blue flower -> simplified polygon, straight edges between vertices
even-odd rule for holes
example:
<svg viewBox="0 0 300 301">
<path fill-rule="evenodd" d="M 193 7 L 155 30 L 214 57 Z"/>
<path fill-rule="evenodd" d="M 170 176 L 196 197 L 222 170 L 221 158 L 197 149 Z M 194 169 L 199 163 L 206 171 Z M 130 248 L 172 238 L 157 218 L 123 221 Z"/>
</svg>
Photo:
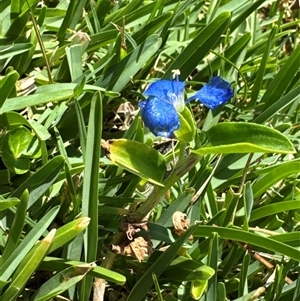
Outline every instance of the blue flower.
<svg viewBox="0 0 300 301">
<path fill-rule="evenodd" d="M 218 76 L 213 78 L 198 91 L 195 95 L 188 99 L 187 103 L 188 102 L 194 99 L 200 100 L 206 107 L 213 110 L 227 102 L 229 99 L 233 97 L 233 92 L 229 83 Z"/>
<path fill-rule="evenodd" d="M 145 126 L 149 128 L 152 133 L 157 136 L 163 136 L 161 137 L 171 138 L 175 130 L 179 129 L 180 125 L 180 122 L 178 114 L 175 108 L 172 103 L 165 101 L 151 95 L 147 100 L 139 103 L 141 109 L 141 113 Z"/>
<path fill-rule="evenodd" d="M 185 106 L 184 95 L 184 91 L 185 83 L 178 80 L 178 72 L 174 80 L 159 80 L 149 85 L 149 87 L 145 90 L 144 95 L 149 97 L 145 101 L 139 102 L 139 106 L 141 109 L 141 115 L 145 125 L 154 135 L 169 138 L 173 136 L 173 132 L 180 128 L 180 121 L 178 113 L 184 110 Z M 229 83 L 224 80 L 220 77 L 215 77 L 206 84 L 193 96 L 186 101 L 188 102 L 194 99 L 199 100 L 206 106 L 212 110 L 228 101 L 233 95 L 233 93 Z"/>
</svg>

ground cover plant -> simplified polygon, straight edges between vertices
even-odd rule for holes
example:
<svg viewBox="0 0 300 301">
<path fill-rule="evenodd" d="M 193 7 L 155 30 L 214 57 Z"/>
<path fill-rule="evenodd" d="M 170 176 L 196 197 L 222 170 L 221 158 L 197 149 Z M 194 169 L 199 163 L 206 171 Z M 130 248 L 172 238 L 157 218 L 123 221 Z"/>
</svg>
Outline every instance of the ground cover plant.
<svg viewBox="0 0 300 301">
<path fill-rule="evenodd" d="M 56 0 L 48 1 L 24 0 L 0 1 L 0 157 L 0 253 L 0 300 L 111 300 L 167 300 L 236 301 L 257 300 L 300 301 L 299 263 L 300 259 L 299 120 L 300 81 L 299 8 L 297 1 L 229 0 L 218 1 L 174 0 L 145 1 L 141 0 L 116 1 Z"/>
</svg>

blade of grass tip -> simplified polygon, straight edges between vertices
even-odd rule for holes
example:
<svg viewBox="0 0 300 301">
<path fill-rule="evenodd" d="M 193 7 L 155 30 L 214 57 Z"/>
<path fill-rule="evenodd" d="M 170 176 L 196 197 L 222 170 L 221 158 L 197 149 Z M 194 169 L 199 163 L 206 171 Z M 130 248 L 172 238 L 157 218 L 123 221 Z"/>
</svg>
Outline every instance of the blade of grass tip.
<svg viewBox="0 0 300 301">
<path fill-rule="evenodd" d="M 248 268 L 250 263 L 251 257 L 247 252 L 244 257 L 241 269 L 240 276 L 240 280 L 239 284 L 238 293 L 239 297 L 244 296 L 248 294 L 248 284 L 247 280 Z"/>
<path fill-rule="evenodd" d="M 158 281 L 157 277 L 156 276 L 154 272 L 152 275 L 152 277 L 155 287 L 157 294 L 158 301 L 164 301 L 163 296 L 162 296 Z"/>
<path fill-rule="evenodd" d="M 45 256 L 47 252 L 50 247 L 56 232 L 56 229 L 52 229 L 47 236 L 43 239 L 39 245 L 31 255 L 23 258 L 24 264 L 20 266 L 22 267 L 17 269 L 15 275 L 12 280 L 12 281 L 8 288 L 0 298 L 1 300 L 10 301 L 16 300 L 16 297 L 21 293 L 23 288 L 30 277 L 40 264 Z"/>
<path fill-rule="evenodd" d="M 92 99 L 88 126 L 87 139 L 86 153 L 83 185 L 82 208 L 82 215 L 91 218 L 91 221 L 84 234 L 84 248 L 85 252 L 84 257 L 86 262 L 91 262 L 97 260 L 98 242 L 98 190 L 99 172 L 100 150 L 102 127 L 102 98 L 100 92 L 97 92 Z M 89 299 L 92 286 L 92 277 L 85 277 L 82 282 L 80 293 L 80 300 L 84 301 Z"/>
<path fill-rule="evenodd" d="M 24 257 L 35 244 L 40 237 L 41 237 L 48 227 L 52 222 L 58 212 L 60 207 L 56 206 L 51 209 L 34 227 L 18 246 L 3 265 L 0 270 L 1 276 L 1 281 L 7 281 L 15 270 Z"/>
</svg>

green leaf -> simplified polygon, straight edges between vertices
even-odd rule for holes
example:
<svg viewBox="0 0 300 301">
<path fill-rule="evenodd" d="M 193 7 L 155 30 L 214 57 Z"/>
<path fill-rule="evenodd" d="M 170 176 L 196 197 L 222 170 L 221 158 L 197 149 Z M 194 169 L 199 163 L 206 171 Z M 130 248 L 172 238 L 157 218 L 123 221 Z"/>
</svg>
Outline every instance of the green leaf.
<svg viewBox="0 0 300 301">
<path fill-rule="evenodd" d="M 268 58 L 270 57 L 270 51 L 272 46 L 274 42 L 274 37 L 277 31 L 277 26 L 275 26 L 272 30 L 269 36 L 269 38 L 266 44 L 264 54 L 259 66 L 259 69 L 256 74 L 254 84 L 252 88 L 250 106 L 255 104 L 258 100 L 258 98 L 261 88 L 264 77 L 266 65 L 267 65 Z"/>
<path fill-rule="evenodd" d="M 250 217 L 250 222 L 273 215 L 278 213 L 287 211 L 292 210 L 300 210 L 300 202 L 296 200 L 292 201 L 284 201 L 272 204 L 265 205 L 252 211 Z"/>
<path fill-rule="evenodd" d="M 299 166 L 300 160 L 297 160 L 293 161 L 289 161 L 277 166 L 269 172 L 267 173 L 263 176 L 258 179 L 252 186 L 254 198 L 256 198 L 262 194 L 273 185 L 277 183 L 279 180 L 283 179 L 287 176 L 289 176 L 295 174 L 295 175 L 299 173 Z"/>
<path fill-rule="evenodd" d="M 18 246 L 20 237 L 21 237 L 25 219 L 28 199 L 28 192 L 26 189 L 23 194 L 22 194 L 20 198 L 20 202 L 17 207 L 16 213 L 12 224 L 10 228 L 9 235 L 5 246 L 2 255 L 2 260 L 4 263 L 7 259 L 17 247 Z M 0 202 L 0 209 L 2 208 L 2 204 Z"/>
<path fill-rule="evenodd" d="M 15 44 L 0 46 L 0 51 L 1 55 L 0 56 L 0 60 L 7 58 L 12 58 L 12 57 L 20 54 L 30 50 L 30 48 L 34 45 L 31 43 L 17 43 Z"/>
<path fill-rule="evenodd" d="M 16 300 L 15 298 L 21 293 L 23 288 L 34 271 L 35 271 L 42 261 L 51 245 L 53 239 L 56 231 L 57 230 L 53 229 L 49 233 L 41 242 L 38 246 L 33 252 L 29 253 L 24 257 L 23 261 L 16 271 L 8 288 L 1 297 L 3 301 L 4 300 Z"/>
<path fill-rule="evenodd" d="M 54 182 L 59 175 L 64 165 L 64 160 L 62 156 L 57 156 L 43 166 L 27 180 L 23 183 L 13 192 L 11 196 L 20 197 L 24 190 L 28 188 L 29 194 L 28 208 L 30 208 L 38 199 Z"/>
<path fill-rule="evenodd" d="M 36 301 L 45 301 L 50 299 L 60 294 L 65 291 L 72 286 L 81 281 L 84 276 L 93 268 L 93 264 L 81 264 L 83 265 L 73 266 L 69 267 L 62 271 L 61 271 L 44 283 L 42 285 L 38 290 L 33 300 Z"/>
<path fill-rule="evenodd" d="M 86 217 L 81 217 L 60 227 L 57 231 L 50 249 L 49 249 L 48 253 L 50 253 L 56 250 L 61 247 L 62 247 L 84 230 L 88 226 L 90 222 L 90 218 Z"/>
<path fill-rule="evenodd" d="M 21 174 L 25 173 L 29 170 L 30 162 L 26 157 L 32 158 L 39 157 L 41 154 L 39 144 L 39 142 L 33 134 L 26 128 L 22 126 L 17 128 L 6 133 L 3 139 L 2 144 L 2 154 L 3 162 L 6 167 L 17 174 Z"/>
<path fill-rule="evenodd" d="M 9 100 L 5 101 L 1 109 L 0 110 L 0 114 L 10 111 L 18 110 L 26 108 L 26 107 L 39 105 L 52 102 L 56 102 L 67 99 L 71 98 L 73 95 L 74 91 L 69 89 L 67 90 L 60 90 L 54 91 L 51 93 L 34 93 L 36 94 L 26 96 L 11 98 Z"/>
<path fill-rule="evenodd" d="M 274 79 L 273 79 L 265 92 L 263 98 L 262 96 L 261 102 L 265 104 L 263 110 L 267 110 L 269 106 L 273 104 L 274 100 L 278 100 L 286 89 L 291 81 L 292 81 L 294 76 L 299 70 L 300 51 L 300 47 L 296 47 L 286 62 L 276 75 Z"/>
<path fill-rule="evenodd" d="M 164 78 L 170 79 L 173 69 L 179 69 L 181 73 L 181 77 L 184 79 L 188 77 L 189 75 L 196 67 L 210 50 L 213 46 L 217 44 L 222 34 L 228 27 L 230 23 L 230 18 L 231 16 L 229 12 L 225 12 L 220 14 L 217 18 L 210 23 L 202 30 L 199 33 L 188 45 L 174 61 L 165 73 Z"/>
<path fill-rule="evenodd" d="M 191 284 L 190 291 L 191 297 L 195 300 L 199 300 L 205 291 L 205 288 L 206 290 L 208 284 L 208 280 L 204 280 L 198 279 L 197 280 L 193 280 Z"/>
<path fill-rule="evenodd" d="M 121 167 L 125 169 L 154 184 L 161 186 L 163 186 L 162 182 L 163 176 L 166 170 L 164 158 L 160 153 L 145 144 L 140 142 L 123 139 L 119 139 L 117 140 L 113 140 L 108 142 L 108 144 L 101 144 L 108 150 L 107 156 L 112 162 Z"/>
<path fill-rule="evenodd" d="M 178 130 L 174 131 L 174 133 L 178 140 L 182 141 L 187 143 L 192 141 L 194 139 L 195 133 L 196 131 L 194 118 L 190 110 L 186 107 L 185 108 L 182 112 L 178 113 L 180 120 L 180 127 Z"/>
<path fill-rule="evenodd" d="M 84 262 L 69 260 L 61 258 L 56 258 L 47 256 L 41 265 L 42 270 L 53 271 L 59 271 L 64 269 L 70 266 L 78 266 L 84 264 Z M 93 277 L 102 278 L 108 281 L 110 281 L 121 285 L 125 283 L 126 281 L 126 277 L 121 274 L 102 267 L 96 266 L 94 266 L 91 271 L 88 272 L 88 275 Z"/>
<path fill-rule="evenodd" d="M 32 136 L 29 130 L 24 127 L 20 127 L 16 129 L 11 131 L 6 135 L 4 140 L 7 144 L 8 145 L 3 144 L 10 149 L 12 153 L 15 158 L 18 158 L 27 150 L 32 139 Z"/>
<path fill-rule="evenodd" d="M 36 243 L 39 238 L 46 230 L 51 223 L 57 214 L 59 210 L 59 205 L 51 209 L 35 226 L 27 235 L 18 246 L 10 255 L 9 257 L 3 265 L 0 271 L 1 275 L 1 281 L 7 281 L 16 269 L 19 265 L 21 261 L 25 263 L 23 260 L 24 258 Z"/>
<path fill-rule="evenodd" d="M 98 230 L 99 225 L 98 220 L 98 207 L 99 185 L 99 170 L 102 128 L 103 128 L 102 120 L 103 116 L 103 111 L 102 96 L 99 91 L 92 97 L 87 134 L 85 164 L 82 197 L 82 214 L 92 219 L 84 234 L 84 246 L 85 252 L 84 257 L 86 262 L 92 262 L 97 259 L 98 249 Z M 88 277 L 83 280 L 80 292 L 81 300 L 87 300 L 92 287 L 92 278 Z"/>
<path fill-rule="evenodd" d="M 238 241 L 260 247 L 266 250 L 281 254 L 292 258 L 297 261 L 300 261 L 300 251 L 283 243 L 274 240 L 273 238 L 265 237 L 245 231 L 239 229 L 227 228 L 223 227 L 205 226 L 199 226 L 197 230 L 194 233 L 194 237 L 207 237 L 211 235 L 211 233 L 215 232 L 219 234 L 220 238 L 224 239 L 228 239 Z"/>
<path fill-rule="evenodd" d="M 127 301 L 139 301 L 144 300 L 144 296 L 148 293 L 153 284 L 152 279 L 153 272 L 158 278 L 169 265 L 177 253 L 184 243 L 188 238 L 198 227 L 198 225 L 193 225 L 168 248 L 150 267 L 142 276 L 137 282 L 130 293 L 128 297 Z"/>
<path fill-rule="evenodd" d="M 17 198 L 11 197 L 13 198 L 1 199 L 0 200 L 0 211 L 3 211 L 14 206 L 18 205 L 20 202 L 21 201 Z"/>
<path fill-rule="evenodd" d="M 112 90 L 117 92 L 121 91 L 135 74 L 151 59 L 158 50 L 161 44 L 161 40 L 158 35 L 152 35 L 143 43 L 136 48 L 123 59 L 118 63 L 109 68 L 106 73 L 101 76 L 96 82 L 95 85 L 100 86 L 107 87 Z"/>
<path fill-rule="evenodd" d="M 16 84 L 19 77 L 19 75 L 15 70 L 11 71 L 6 75 L 4 77 L 0 77 L 0 88 L 1 92 L 0 97 L 0 108 L 1 108 L 3 104 L 15 87 Z"/>
<path fill-rule="evenodd" d="M 234 122 L 229 123 L 225 122 L 224 123 L 220 123 L 212 127 L 206 132 L 206 142 L 204 146 L 196 150 L 191 151 L 200 155 L 207 154 L 230 153 L 249 153 L 253 152 L 274 153 L 281 153 L 286 154 L 296 152 L 292 144 L 287 137 L 286 137 L 278 131 L 265 126 L 252 123 Z"/>
</svg>

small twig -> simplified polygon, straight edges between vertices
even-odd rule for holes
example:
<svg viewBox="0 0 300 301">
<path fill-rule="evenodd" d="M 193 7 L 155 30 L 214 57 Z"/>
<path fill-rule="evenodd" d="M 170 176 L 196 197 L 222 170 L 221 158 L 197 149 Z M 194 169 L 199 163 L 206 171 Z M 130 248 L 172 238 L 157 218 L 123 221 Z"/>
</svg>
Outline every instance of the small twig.
<svg viewBox="0 0 300 301">
<path fill-rule="evenodd" d="M 31 8 L 27 0 L 26 0 L 30 13 L 31 21 L 32 19 L 33 26 L 35 30 L 38 42 L 40 46 L 42 53 L 43 56 L 45 61 L 47 73 L 48 75 L 49 83 L 52 84 L 53 82 L 52 76 L 51 73 L 50 65 L 47 57 L 45 48 L 39 31 L 38 27 L 34 18 L 34 16 Z"/>
<path fill-rule="evenodd" d="M 274 265 L 272 264 L 266 259 L 261 256 L 256 252 L 251 249 L 247 244 L 239 243 L 241 242 L 235 242 L 239 245 L 246 250 L 247 250 L 250 255 L 262 264 L 268 268 L 268 269 L 273 271 L 274 269 Z M 293 279 L 292 281 L 289 277 L 285 277 L 285 279 L 286 283 L 291 284 L 293 283 Z"/>
</svg>

